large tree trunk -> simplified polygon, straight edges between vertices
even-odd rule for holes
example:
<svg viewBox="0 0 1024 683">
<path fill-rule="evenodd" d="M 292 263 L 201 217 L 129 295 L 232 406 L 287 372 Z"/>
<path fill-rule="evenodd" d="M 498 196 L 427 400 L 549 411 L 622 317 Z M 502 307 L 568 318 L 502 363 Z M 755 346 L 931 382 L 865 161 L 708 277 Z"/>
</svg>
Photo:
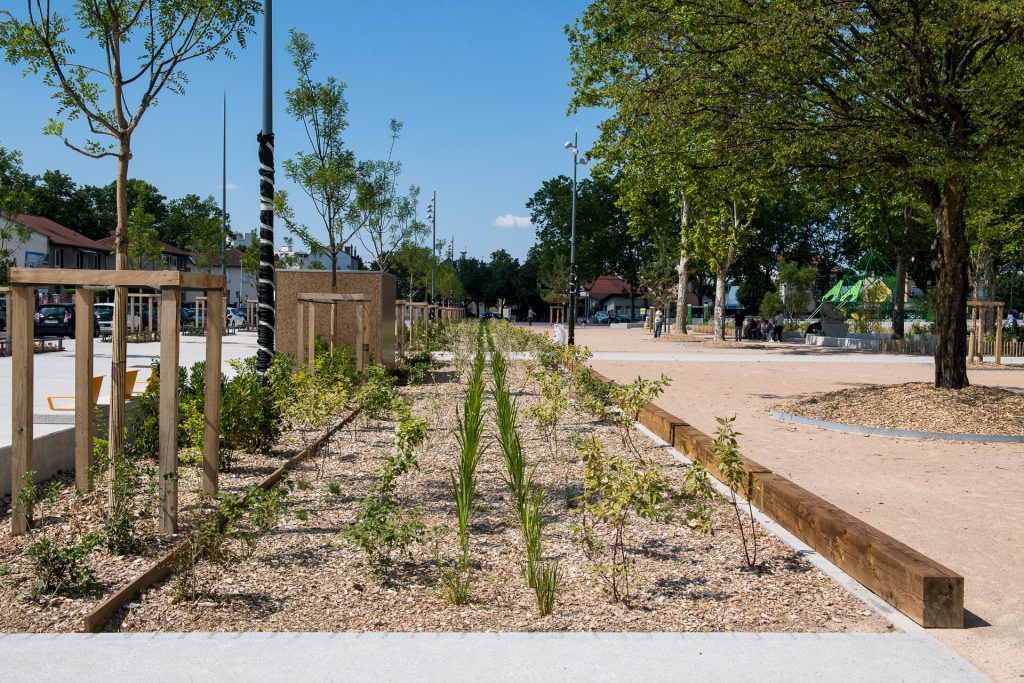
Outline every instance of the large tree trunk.
<svg viewBox="0 0 1024 683">
<path fill-rule="evenodd" d="M 114 308 L 112 321 L 111 384 L 108 430 L 109 477 L 112 483 L 116 474 L 116 463 L 123 456 L 125 444 L 125 429 L 126 425 L 124 393 L 127 351 L 127 309 L 128 287 L 116 286 L 114 290 Z M 130 268 L 128 249 L 128 208 L 127 187 L 129 162 L 131 158 L 130 139 L 126 137 L 120 141 L 116 184 L 116 206 L 117 222 L 115 234 L 115 270 L 126 270 Z M 115 494 L 115 488 L 112 484 L 109 488 L 108 505 L 111 511 L 115 511 L 119 503 Z"/>
<path fill-rule="evenodd" d="M 684 190 L 681 194 L 680 231 L 681 248 L 679 262 L 677 267 L 678 275 L 676 302 L 676 334 L 687 334 L 687 317 L 686 298 L 688 286 L 688 270 L 689 258 L 687 241 L 688 231 L 689 197 Z"/>
<path fill-rule="evenodd" d="M 936 236 L 932 245 L 932 266 L 936 279 L 936 298 L 935 307 L 937 340 L 935 354 L 935 386 L 941 388 L 960 389 L 969 386 L 966 368 L 966 304 L 969 286 L 968 279 L 969 250 L 964 213 L 966 194 L 965 179 L 961 176 L 952 176 L 940 186 L 935 183 L 925 184 L 925 197 L 936 223 Z"/>
<path fill-rule="evenodd" d="M 725 308 L 727 292 L 727 268 L 716 268 L 716 275 L 715 301 L 714 322 L 714 339 L 720 341 L 725 341 Z"/>
</svg>

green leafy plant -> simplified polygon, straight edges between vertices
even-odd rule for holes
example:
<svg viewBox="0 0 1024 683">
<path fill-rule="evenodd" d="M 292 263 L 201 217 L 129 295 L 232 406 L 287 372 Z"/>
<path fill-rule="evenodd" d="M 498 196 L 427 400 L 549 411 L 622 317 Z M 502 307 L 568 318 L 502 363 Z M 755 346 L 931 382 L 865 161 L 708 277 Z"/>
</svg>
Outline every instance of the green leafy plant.
<svg viewBox="0 0 1024 683">
<path fill-rule="evenodd" d="M 362 409 L 363 415 L 368 419 L 386 419 L 390 417 L 395 408 L 400 402 L 400 395 L 396 388 L 396 379 L 388 374 L 382 365 L 370 365 L 367 371 L 365 382 L 357 394 L 357 400 Z"/>
<path fill-rule="evenodd" d="M 730 500 L 736 516 L 737 526 L 741 536 L 745 561 L 748 568 L 757 567 L 757 545 L 756 522 L 753 516 L 751 499 L 752 489 L 751 477 L 744 465 L 737 439 L 741 434 L 735 431 L 735 416 L 727 418 L 717 417 L 718 426 L 715 433 L 714 446 L 716 464 L 730 490 Z M 749 540 L 747 535 L 748 524 L 741 515 L 737 498 L 737 491 L 741 491 L 743 496 L 747 499 L 749 524 Z"/>
<path fill-rule="evenodd" d="M 595 571 L 602 578 L 613 601 L 623 601 L 628 599 L 632 560 L 629 556 L 627 545 L 627 529 L 633 517 L 666 522 L 672 520 L 676 499 L 656 464 L 641 461 L 635 464 L 617 455 L 609 454 L 602 443 L 594 437 L 582 441 L 579 448 L 584 464 L 584 489 L 582 513 L 574 531 Z"/>
<path fill-rule="evenodd" d="M 102 541 L 102 536 L 98 534 L 88 534 L 76 543 L 64 545 L 59 544 L 45 535 L 29 546 L 27 554 L 33 568 L 34 577 L 31 591 L 35 594 L 53 594 L 76 595 L 91 592 L 97 588 L 95 574 L 88 564 L 89 557 Z"/>
<path fill-rule="evenodd" d="M 343 538 L 368 554 L 371 568 L 376 574 L 385 577 L 393 566 L 395 555 L 408 555 L 413 544 L 421 542 L 426 528 L 417 511 L 404 509 L 397 499 L 397 479 L 419 466 L 415 453 L 416 448 L 426 439 L 427 421 L 412 415 L 406 408 L 399 411 L 399 424 L 395 431 L 395 450 L 389 454 L 371 492 L 363 500 L 355 521 L 346 527 L 342 533 Z"/>
<path fill-rule="evenodd" d="M 268 391 L 261 375 L 257 370 L 255 357 L 230 361 L 236 374 L 225 382 L 222 389 L 221 434 L 225 446 L 256 454 L 269 452 L 280 433 L 281 425 L 279 408 L 272 391 Z"/>
<path fill-rule="evenodd" d="M 250 557 L 255 552 L 259 538 L 276 528 L 279 523 L 283 502 L 287 495 L 288 485 L 280 483 L 268 490 L 257 487 L 247 487 L 243 492 L 223 492 L 216 498 L 216 513 L 186 536 L 183 550 L 175 560 L 173 590 L 175 601 L 195 599 L 200 593 L 196 570 L 198 565 L 204 558 L 222 567 L 227 567 Z"/>
<path fill-rule="evenodd" d="M 156 471 L 148 457 L 141 455 L 137 449 L 131 448 L 131 439 L 126 440 L 127 453 L 111 462 L 109 458 L 108 444 L 105 440 L 94 438 L 94 464 L 91 475 L 94 481 L 103 481 L 110 492 L 110 497 L 116 504 L 104 511 L 102 540 L 108 551 L 116 555 L 141 554 L 145 548 L 145 533 L 141 522 L 152 514 L 153 498 L 156 488 Z"/>
<path fill-rule="evenodd" d="M 658 379 L 648 380 L 638 377 L 629 384 L 614 384 L 609 386 L 608 390 L 610 399 L 614 405 L 620 409 L 617 421 L 620 428 L 620 434 L 623 445 L 629 448 L 639 460 L 643 460 L 643 456 L 633 439 L 634 427 L 639 420 L 640 415 L 643 409 L 663 392 L 671 383 L 671 379 L 664 372 Z"/>
</svg>

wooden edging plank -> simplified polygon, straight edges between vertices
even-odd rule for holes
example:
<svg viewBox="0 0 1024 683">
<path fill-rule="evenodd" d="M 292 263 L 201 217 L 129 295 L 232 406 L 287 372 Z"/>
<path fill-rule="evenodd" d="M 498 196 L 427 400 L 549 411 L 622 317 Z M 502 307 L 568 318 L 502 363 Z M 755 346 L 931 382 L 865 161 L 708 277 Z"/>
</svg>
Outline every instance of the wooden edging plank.
<svg viewBox="0 0 1024 683">
<path fill-rule="evenodd" d="M 744 464 L 751 475 L 753 503 L 764 513 L 880 597 L 925 628 L 963 628 L 964 579 L 961 575 L 781 476 L 745 457 Z M 715 464 L 713 439 L 657 405 L 650 403 L 640 413 L 640 423 L 693 460 L 701 462 L 710 473 L 721 481 L 722 477 Z M 596 371 L 590 371 L 594 379 L 607 383 L 612 381 Z"/>
<path fill-rule="evenodd" d="M 83 631 L 89 633 L 97 633 L 102 631 L 110 620 L 120 609 L 123 605 L 132 600 L 140 593 L 171 574 L 178 556 L 187 549 L 187 539 L 183 539 L 142 573 L 126 585 L 109 596 L 86 615 L 83 621 Z M 312 443 L 290 459 L 260 482 L 257 487 L 267 491 L 282 478 L 287 472 L 298 464 L 314 455 L 329 439 L 358 415 L 361 409 L 357 408 Z"/>
</svg>

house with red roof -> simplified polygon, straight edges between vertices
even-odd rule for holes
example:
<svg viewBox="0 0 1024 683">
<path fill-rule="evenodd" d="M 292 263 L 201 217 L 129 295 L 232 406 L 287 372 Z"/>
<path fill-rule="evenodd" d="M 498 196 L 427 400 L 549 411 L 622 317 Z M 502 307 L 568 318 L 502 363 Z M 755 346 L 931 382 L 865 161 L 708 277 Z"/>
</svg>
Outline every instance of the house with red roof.
<svg viewBox="0 0 1024 683">
<path fill-rule="evenodd" d="M 108 262 L 110 251 L 108 247 L 100 242 L 88 238 L 45 217 L 27 214 L 13 214 L 2 219 L 19 223 L 29 229 L 29 239 L 15 247 L 12 254 L 14 267 L 34 267 L 96 269 L 109 269 L 114 265 Z"/>
</svg>

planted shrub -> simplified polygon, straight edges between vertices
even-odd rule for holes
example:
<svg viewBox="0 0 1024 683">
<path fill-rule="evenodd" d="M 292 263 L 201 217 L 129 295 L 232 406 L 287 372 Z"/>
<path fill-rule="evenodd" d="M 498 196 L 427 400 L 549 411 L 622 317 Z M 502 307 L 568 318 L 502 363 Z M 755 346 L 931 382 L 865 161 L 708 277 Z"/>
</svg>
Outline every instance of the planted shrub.
<svg viewBox="0 0 1024 683">
<path fill-rule="evenodd" d="M 745 561 L 748 568 L 754 568 L 757 564 L 757 545 L 756 522 L 753 516 L 751 499 L 752 487 L 749 473 L 744 466 L 737 439 L 740 433 L 736 432 L 734 426 L 736 417 L 717 418 L 718 426 L 715 433 L 714 446 L 716 464 L 730 490 L 730 500 L 735 512 L 737 524 L 741 537 Z M 737 499 L 737 491 L 742 491 L 742 495 L 747 499 L 748 512 L 746 521 L 742 517 Z"/>
<path fill-rule="evenodd" d="M 357 394 L 357 400 L 362 409 L 363 415 L 368 419 L 388 419 L 399 402 L 399 394 L 395 386 L 396 382 L 395 378 L 389 375 L 384 367 L 380 365 L 370 365 L 367 371 L 365 382 Z"/>
<path fill-rule="evenodd" d="M 256 357 L 230 361 L 236 374 L 225 382 L 222 390 L 221 435 L 225 446 L 253 453 L 268 453 L 280 433 L 280 414 L 272 392 L 267 390 L 256 367 Z"/>
<path fill-rule="evenodd" d="M 371 492 L 363 500 L 355 521 L 342 531 L 343 538 L 368 554 L 371 570 L 384 577 L 393 566 L 396 555 L 408 555 L 411 546 L 422 541 L 425 530 L 425 526 L 417 511 L 404 509 L 397 498 L 397 478 L 419 467 L 414 450 L 424 441 L 427 431 L 426 420 L 413 416 L 407 409 L 399 410 L 399 423 L 395 431 L 395 450 L 389 454 Z"/>
<path fill-rule="evenodd" d="M 111 468 L 107 440 L 93 438 L 94 465 L 91 474 L 94 481 L 105 481 L 106 486 L 110 488 L 110 497 L 115 503 L 112 509 L 105 509 L 103 516 L 103 527 L 102 540 L 108 551 L 116 555 L 129 555 L 143 553 L 145 546 L 145 533 L 141 522 L 152 515 L 157 478 L 156 469 L 150 464 L 151 460 L 137 450 L 129 447 L 124 455 L 115 459 Z M 112 471 L 114 476 L 104 480 L 104 474 Z M 126 446 L 131 444 L 128 438 Z"/>
<path fill-rule="evenodd" d="M 44 535 L 28 547 L 27 554 L 32 565 L 35 578 L 32 585 L 32 592 L 37 595 L 42 594 L 53 594 L 76 595 L 90 592 L 97 587 L 94 571 L 88 565 L 89 557 L 102 541 L 100 534 L 88 534 L 76 543 L 61 545 Z"/>
<path fill-rule="evenodd" d="M 637 458 L 642 460 L 643 456 L 633 440 L 634 427 L 639 420 L 640 413 L 646 405 L 658 397 L 672 381 L 664 372 L 657 380 L 645 380 L 641 377 L 637 377 L 632 383 L 623 385 L 617 384 L 608 386 L 608 395 L 613 404 L 619 408 L 620 412 L 616 421 L 620 428 L 620 433 L 623 445 L 629 448 Z"/>
<path fill-rule="evenodd" d="M 635 464 L 617 455 L 608 453 L 601 442 L 593 437 L 582 442 L 579 448 L 584 464 L 584 489 L 581 519 L 574 531 L 592 565 L 593 571 L 600 576 L 613 600 L 622 601 L 628 599 L 632 560 L 629 554 L 627 543 L 629 525 L 634 517 L 666 522 L 672 519 L 675 499 L 667 482 L 661 475 L 658 465 L 641 461 Z"/>
</svg>

